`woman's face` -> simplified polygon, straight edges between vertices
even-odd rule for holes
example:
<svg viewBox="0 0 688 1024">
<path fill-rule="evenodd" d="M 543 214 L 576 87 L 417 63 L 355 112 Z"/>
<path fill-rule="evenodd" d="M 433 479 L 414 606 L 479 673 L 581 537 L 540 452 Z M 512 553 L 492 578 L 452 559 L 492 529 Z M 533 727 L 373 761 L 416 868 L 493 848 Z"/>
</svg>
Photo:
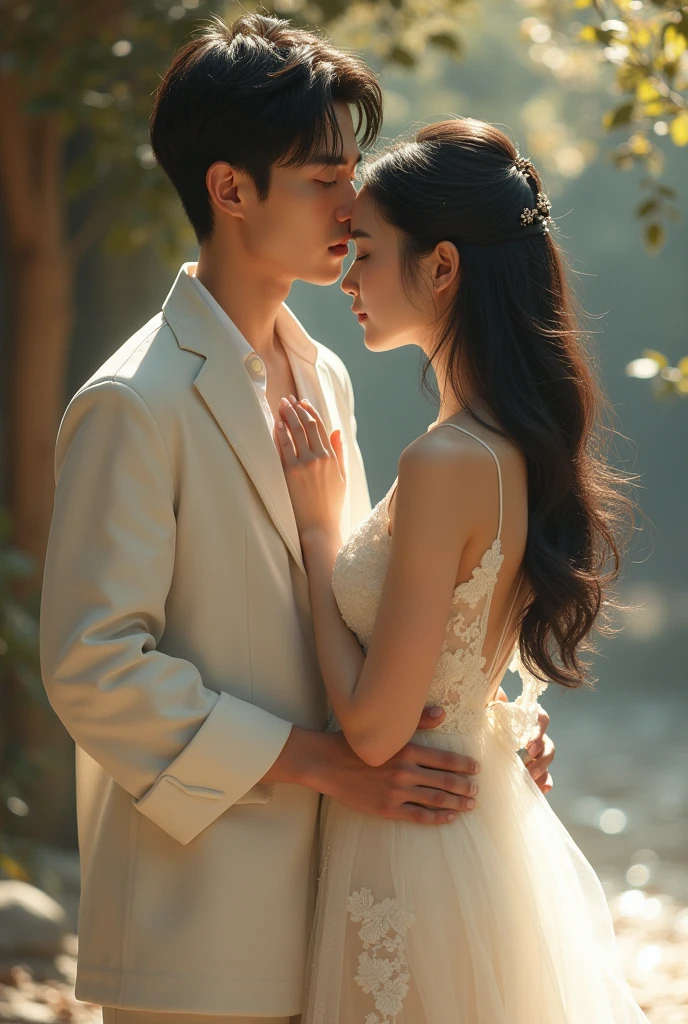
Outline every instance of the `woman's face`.
<svg viewBox="0 0 688 1024">
<path fill-rule="evenodd" d="M 402 235 L 381 217 L 367 189 L 363 186 L 355 201 L 352 216 L 352 236 L 356 245 L 356 256 L 341 284 L 342 290 L 353 297 L 352 308 L 364 330 L 364 344 L 372 351 L 386 351 L 412 344 L 419 345 L 428 353 L 437 329 L 437 321 L 452 293 L 458 269 L 458 255 L 452 243 L 441 242 L 430 255 L 421 259 L 417 269 L 410 274 L 407 282 L 403 281 L 400 250 Z"/>
</svg>

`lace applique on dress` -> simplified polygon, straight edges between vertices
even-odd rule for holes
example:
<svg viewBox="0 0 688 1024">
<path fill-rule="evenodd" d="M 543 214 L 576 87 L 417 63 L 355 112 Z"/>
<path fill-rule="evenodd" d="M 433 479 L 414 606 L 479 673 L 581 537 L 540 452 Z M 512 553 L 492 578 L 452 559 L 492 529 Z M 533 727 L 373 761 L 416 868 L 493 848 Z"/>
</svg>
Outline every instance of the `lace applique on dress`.
<svg viewBox="0 0 688 1024">
<path fill-rule="evenodd" d="M 498 537 L 484 554 L 478 567 L 473 570 L 472 577 L 456 588 L 452 600 L 452 608 L 437 668 L 429 692 L 426 706 L 436 705 L 445 708 L 445 719 L 436 730 L 442 732 L 468 731 L 473 723 L 485 717 L 485 699 L 489 686 L 485 670 L 486 658 L 482 654 L 488 623 L 491 602 L 499 571 L 504 559 L 501 549 L 501 542 Z"/>
<path fill-rule="evenodd" d="M 363 887 L 348 897 L 347 908 L 349 916 L 354 923 L 364 922 L 358 933 L 365 951 L 358 957 L 358 972 L 354 978 L 365 994 L 373 994 L 375 1007 L 383 1016 L 373 1013 L 366 1015 L 365 1024 L 393 1024 L 403 1007 L 403 1001 L 408 992 L 409 975 L 406 951 L 406 931 L 415 921 L 414 915 L 403 907 L 397 898 L 387 898 L 375 904 L 371 890 Z M 377 956 L 381 948 L 393 955 L 393 959 Z"/>
</svg>

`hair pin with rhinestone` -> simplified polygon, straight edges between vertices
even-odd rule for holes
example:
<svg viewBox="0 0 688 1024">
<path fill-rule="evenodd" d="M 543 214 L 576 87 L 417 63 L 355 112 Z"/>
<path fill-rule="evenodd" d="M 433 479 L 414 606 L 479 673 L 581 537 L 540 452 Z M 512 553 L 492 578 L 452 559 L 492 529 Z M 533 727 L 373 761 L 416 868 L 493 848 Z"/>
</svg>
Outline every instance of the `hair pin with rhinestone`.
<svg viewBox="0 0 688 1024">
<path fill-rule="evenodd" d="M 526 176 L 531 175 L 532 177 L 534 170 L 534 166 L 528 158 L 517 156 L 514 161 L 514 164 L 517 170 Z"/>
<path fill-rule="evenodd" d="M 522 227 L 526 227 L 536 222 L 542 222 L 546 227 L 552 220 L 550 213 L 552 206 L 546 194 L 542 192 L 538 192 L 536 199 L 536 205 L 532 208 L 524 208 L 520 217 Z"/>
</svg>

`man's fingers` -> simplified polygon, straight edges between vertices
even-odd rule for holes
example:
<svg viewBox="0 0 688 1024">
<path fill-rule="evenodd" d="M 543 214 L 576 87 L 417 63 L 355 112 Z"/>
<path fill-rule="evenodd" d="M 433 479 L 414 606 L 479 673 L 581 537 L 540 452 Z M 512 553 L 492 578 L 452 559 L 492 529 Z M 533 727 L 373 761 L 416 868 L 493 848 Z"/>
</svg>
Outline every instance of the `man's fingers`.
<svg viewBox="0 0 688 1024">
<path fill-rule="evenodd" d="M 539 783 L 542 778 L 546 776 L 548 772 L 555 755 L 555 749 L 554 744 L 550 738 L 546 736 L 543 743 L 543 750 L 539 757 L 530 760 L 526 762 L 527 768 L 533 779 Z"/>
<path fill-rule="evenodd" d="M 545 794 L 549 793 L 553 786 L 553 780 L 551 774 L 548 773 L 535 783 L 541 791 Z"/>
<path fill-rule="evenodd" d="M 447 824 L 456 819 L 457 812 L 448 810 L 432 810 L 426 807 L 410 803 L 405 803 L 400 806 L 395 813 L 391 815 L 394 819 L 401 820 L 411 821 L 417 824 L 426 825 L 430 825 Z"/>
<path fill-rule="evenodd" d="M 424 778 L 413 789 L 414 797 L 418 802 L 430 807 L 457 807 L 457 801 L 473 800 L 478 794 L 479 787 L 477 781 L 473 777 L 427 771 Z"/>
<path fill-rule="evenodd" d="M 435 728 L 445 719 L 445 711 L 441 708 L 424 708 L 421 715 L 417 728 L 420 729 L 430 729 Z M 431 710 L 441 711 L 441 714 L 435 717 L 430 715 Z"/>
<path fill-rule="evenodd" d="M 461 775 L 470 775 L 477 774 L 480 770 L 480 765 L 475 759 L 469 756 L 456 753 L 450 750 L 435 748 L 409 742 L 405 748 L 407 765 L 412 768 L 417 767 L 455 773 Z"/>
<path fill-rule="evenodd" d="M 527 752 L 530 758 L 534 760 L 540 757 L 544 750 L 545 746 L 543 738 L 539 738 L 532 741 L 527 747 Z"/>
</svg>

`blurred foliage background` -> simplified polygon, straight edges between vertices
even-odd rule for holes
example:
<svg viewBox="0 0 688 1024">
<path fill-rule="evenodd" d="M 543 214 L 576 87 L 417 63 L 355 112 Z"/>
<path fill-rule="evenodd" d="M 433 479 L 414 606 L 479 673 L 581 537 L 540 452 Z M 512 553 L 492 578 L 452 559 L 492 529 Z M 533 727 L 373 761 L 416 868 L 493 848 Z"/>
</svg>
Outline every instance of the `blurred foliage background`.
<svg viewBox="0 0 688 1024">
<path fill-rule="evenodd" d="M 346 0 L 276 0 L 265 8 L 300 24 L 323 27 L 338 44 L 362 52 L 381 76 L 388 103 L 382 144 L 418 123 L 466 113 L 505 125 L 543 173 L 580 291 L 598 338 L 601 367 L 629 443 L 620 442 L 619 459 L 642 475 L 642 506 L 653 526 L 639 538 L 625 593 L 641 607 L 620 639 L 599 655 L 600 694 L 550 697 L 554 736 L 561 740 L 553 802 L 596 860 L 623 864 L 651 833 L 670 863 L 688 859 L 688 835 L 674 823 L 679 809 L 688 810 L 684 762 L 673 753 L 686 703 L 684 640 L 688 617 L 688 585 L 685 578 L 686 426 L 688 388 L 686 178 L 688 143 L 688 6 L 671 0 Z M 73 746 L 43 698 L 36 656 L 37 591 L 52 506 L 52 453 L 59 418 L 70 395 L 125 338 L 158 310 L 181 260 L 194 257 L 194 238 L 149 146 L 147 124 L 152 94 L 175 46 L 212 12 L 235 18 L 238 5 L 199 0 L 0 0 L 0 376 L 2 387 L 0 466 L 0 758 L 0 872 L 22 876 L 33 840 L 74 846 Z M 364 350 L 341 292 L 296 285 L 290 303 L 312 333 L 344 356 L 353 376 L 361 438 L 374 500 L 386 491 L 402 447 L 427 426 L 434 414 L 417 388 L 418 362 L 408 349 L 378 358 Z M 578 807 L 586 797 L 626 803 L 626 824 L 609 846 L 598 811 Z"/>
</svg>

